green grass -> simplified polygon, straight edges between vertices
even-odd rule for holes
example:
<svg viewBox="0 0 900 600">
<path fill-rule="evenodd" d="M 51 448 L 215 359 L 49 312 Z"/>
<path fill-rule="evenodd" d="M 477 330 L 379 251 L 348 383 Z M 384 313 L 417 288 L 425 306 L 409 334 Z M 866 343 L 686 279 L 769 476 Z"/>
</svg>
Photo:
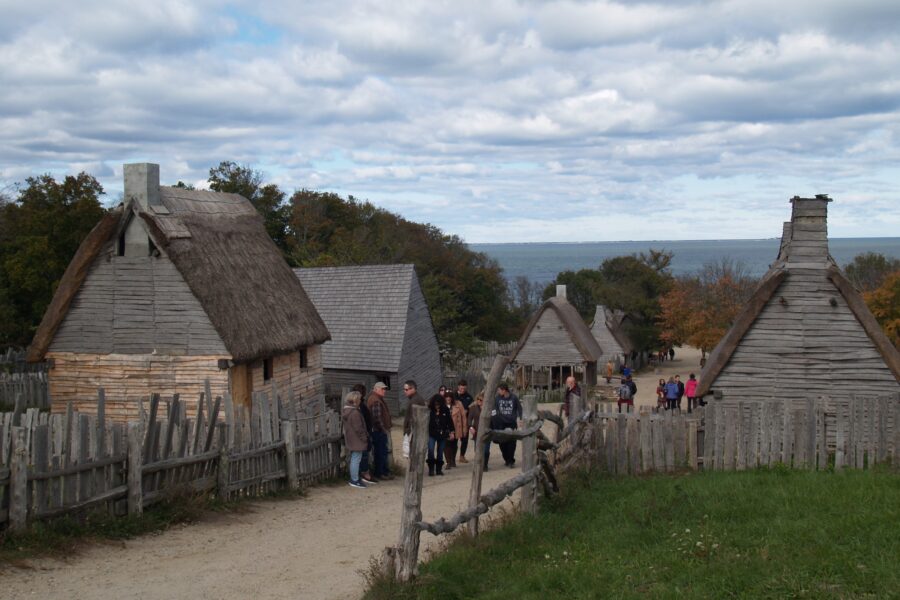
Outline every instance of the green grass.
<svg viewBox="0 0 900 600">
<path fill-rule="evenodd" d="M 372 582 L 367 598 L 471 599 L 554 598 L 900 598 L 900 476 L 887 470 L 844 472 L 808 472 L 779 468 L 737 473 L 714 473 L 638 478 L 571 477 L 563 482 L 564 495 L 545 506 L 537 517 L 520 517 L 474 540 L 462 537 L 421 569 L 420 578 L 405 587 L 383 579 Z"/>
</svg>

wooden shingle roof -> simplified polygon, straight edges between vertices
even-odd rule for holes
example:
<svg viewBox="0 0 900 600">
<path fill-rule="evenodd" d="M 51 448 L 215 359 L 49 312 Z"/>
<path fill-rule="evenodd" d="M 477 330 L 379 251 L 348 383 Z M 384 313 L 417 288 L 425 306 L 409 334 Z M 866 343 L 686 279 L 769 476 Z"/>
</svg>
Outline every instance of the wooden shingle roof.
<svg viewBox="0 0 900 600">
<path fill-rule="evenodd" d="M 389 372 L 399 371 L 415 273 L 414 264 L 397 264 L 293 269 L 331 333 L 331 341 L 323 345 L 323 364 L 324 368 Z"/>
</svg>

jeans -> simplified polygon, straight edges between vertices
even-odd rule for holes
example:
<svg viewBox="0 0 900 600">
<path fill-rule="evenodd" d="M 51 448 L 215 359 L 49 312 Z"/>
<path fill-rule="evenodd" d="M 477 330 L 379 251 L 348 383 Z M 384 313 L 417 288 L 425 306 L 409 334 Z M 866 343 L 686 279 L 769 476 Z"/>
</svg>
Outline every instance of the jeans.
<svg viewBox="0 0 900 600">
<path fill-rule="evenodd" d="M 375 477 L 382 477 L 389 474 L 388 455 L 388 442 L 387 433 L 380 431 L 373 431 L 372 438 L 374 457 L 374 464 L 372 474 Z"/>
<path fill-rule="evenodd" d="M 363 452 L 361 451 L 351 451 L 350 460 L 350 482 L 359 482 L 360 464 Z"/>
<path fill-rule="evenodd" d="M 441 463 L 443 466 L 443 457 L 446 440 L 429 437 L 428 440 L 428 452 L 427 456 L 429 461 L 432 463 Z"/>
<path fill-rule="evenodd" d="M 372 448 L 371 433 L 370 435 L 370 439 L 367 450 L 362 452 L 362 455 L 360 463 L 360 473 L 368 473 L 370 470 L 370 452 Z"/>
</svg>

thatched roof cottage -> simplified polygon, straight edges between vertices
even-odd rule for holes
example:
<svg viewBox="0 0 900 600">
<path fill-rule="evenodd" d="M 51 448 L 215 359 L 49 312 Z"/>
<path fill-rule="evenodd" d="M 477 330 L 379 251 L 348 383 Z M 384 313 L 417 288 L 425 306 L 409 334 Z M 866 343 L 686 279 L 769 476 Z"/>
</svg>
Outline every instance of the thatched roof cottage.
<svg viewBox="0 0 900 600">
<path fill-rule="evenodd" d="M 601 348 L 577 310 L 566 298 L 566 286 L 558 285 L 556 296 L 545 301 L 529 322 L 510 358 L 510 363 L 515 368 L 517 384 L 521 386 L 544 387 L 563 385 L 566 377 L 573 374 L 587 385 L 595 385 L 597 381 L 597 363 L 602 354 Z"/>
<path fill-rule="evenodd" d="M 828 251 L 827 218 L 828 197 L 821 195 L 814 198 L 792 198 L 792 220 L 786 224 L 778 256 L 732 327 L 711 354 L 700 378 L 698 395 L 712 394 L 723 400 L 782 400 L 788 398 L 804 399 L 811 394 L 848 398 L 855 394 L 897 393 L 900 380 L 900 355 L 890 342 L 858 293 L 841 272 Z"/>
<path fill-rule="evenodd" d="M 296 274 L 331 333 L 333 339 L 322 346 L 326 397 L 337 397 L 354 384 L 361 383 L 369 390 L 379 380 L 389 387 L 385 398 L 394 415 L 407 403 L 402 391 L 402 382 L 409 379 L 416 380 L 423 398 L 435 393 L 441 384 L 441 359 L 437 340 L 429 310 L 413 264 L 398 264 L 294 269 Z"/>
<path fill-rule="evenodd" d="M 321 344 L 331 337 L 301 285 L 266 232 L 262 218 L 248 200 L 238 195 L 160 186 L 158 164 L 126 164 L 124 203 L 109 213 L 87 236 L 67 269 L 28 351 L 29 361 L 49 360 L 49 385 L 54 411 L 71 401 L 83 412 L 95 407 L 97 386 L 105 387 L 108 415 L 124 420 L 138 415 L 138 399 L 156 393 L 196 399 L 207 377 L 216 396 L 230 390 L 236 405 L 249 405 L 252 391 L 269 391 L 275 381 L 283 393 L 310 398 L 322 394 Z"/>
</svg>

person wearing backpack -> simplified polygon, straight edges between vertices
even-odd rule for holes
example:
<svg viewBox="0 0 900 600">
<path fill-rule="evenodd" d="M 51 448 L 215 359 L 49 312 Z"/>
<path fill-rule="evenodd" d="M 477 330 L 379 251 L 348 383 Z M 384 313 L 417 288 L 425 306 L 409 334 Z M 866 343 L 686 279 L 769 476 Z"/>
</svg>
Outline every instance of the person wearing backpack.
<svg viewBox="0 0 900 600">
<path fill-rule="evenodd" d="M 634 395 L 632 388 L 633 382 L 629 382 L 628 379 L 622 379 L 618 391 L 618 411 L 622 413 L 622 405 L 624 404 L 633 408 L 634 404 Z"/>
</svg>

